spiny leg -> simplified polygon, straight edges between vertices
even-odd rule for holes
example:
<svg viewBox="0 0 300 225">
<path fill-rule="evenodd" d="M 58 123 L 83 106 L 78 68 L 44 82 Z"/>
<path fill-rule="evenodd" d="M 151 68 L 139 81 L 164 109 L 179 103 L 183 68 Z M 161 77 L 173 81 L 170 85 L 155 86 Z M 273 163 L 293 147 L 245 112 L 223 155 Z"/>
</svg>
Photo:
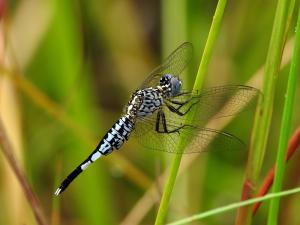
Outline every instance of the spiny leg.
<svg viewBox="0 0 300 225">
<path fill-rule="evenodd" d="M 161 111 L 162 121 L 164 131 L 168 133 L 168 131 L 166 123 L 165 115 L 163 111 Z"/>
<path fill-rule="evenodd" d="M 156 125 L 155 129 L 158 133 L 159 132 L 160 122 L 160 115 L 161 117 L 160 113 L 161 115 L 161 110 L 159 110 L 157 114 L 156 121 Z"/>
<path fill-rule="evenodd" d="M 174 104 L 182 106 L 188 103 L 192 100 L 192 97 L 190 97 L 190 98 L 184 101 L 180 101 L 173 99 L 169 99 L 166 101 L 168 101 Z M 180 96 L 189 95 L 192 93 L 190 92 L 183 92 L 173 97 L 175 98 Z"/>
<path fill-rule="evenodd" d="M 183 125 L 176 128 L 172 130 L 168 130 L 167 124 L 164 112 L 161 110 L 159 110 L 157 114 L 156 125 L 156 132 L 161 133 L 166 133 L 168 134 L 173 133 L 181 131 L 179 130 L 187 126 L 190 126 L 188 125 Z M 160 120 L 162 120 L 163 131 L 160 130 Z"/>
<path fill-rule="evenodd" d="M 177 105 L 182 106 L 188 103 L 193 99 L 191 98 L 190 98 L 186 100 L 181 102 L 181 101 L 173 100 L 171 99 L 166 101 L 168 101 L 172 103 Z"/>
<path fill-rule="evenodd" d="M 165 103 L 168 108 L 170 111 L 175 113 L 180 116 L 184 116 L 185 115 L 191 110 L 194 105 L 198 103 L 198 102 L 199 101 L 195 102 L 189 106 L 187 110 L 184 112 L 180 112 L 180 108 L 183 106 L 180 106 L 176 108 L 170 104 L 166 102 Z"/>
<path fill-rule="evenodd" d="M 175 97 L 186 95 L 191 94 L 191 92 L 182 92 L 177 95 Z"/>
</svg>

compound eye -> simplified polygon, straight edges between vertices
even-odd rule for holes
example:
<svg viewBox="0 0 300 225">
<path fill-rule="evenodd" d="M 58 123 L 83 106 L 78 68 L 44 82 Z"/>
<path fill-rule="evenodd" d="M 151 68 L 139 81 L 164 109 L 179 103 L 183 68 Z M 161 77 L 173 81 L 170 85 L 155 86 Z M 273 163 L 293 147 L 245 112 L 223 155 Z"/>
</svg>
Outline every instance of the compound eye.
<svg viewBox="0 0 300 225">
<path fill-rule="evenodd" d="M 169 80 L 173 77 L 171 74 L 165 74 L 163 77 L 164 79 Z"/>
<path fill-rule="evenodd" d="M 172 96 L 175 96 L 179 94 L 181 90 L 182 84 L 182 82 L 178 79 L 174 77 L 171 79 L 171 90 L 172 88 L 171 92 Z"/>
</svg>

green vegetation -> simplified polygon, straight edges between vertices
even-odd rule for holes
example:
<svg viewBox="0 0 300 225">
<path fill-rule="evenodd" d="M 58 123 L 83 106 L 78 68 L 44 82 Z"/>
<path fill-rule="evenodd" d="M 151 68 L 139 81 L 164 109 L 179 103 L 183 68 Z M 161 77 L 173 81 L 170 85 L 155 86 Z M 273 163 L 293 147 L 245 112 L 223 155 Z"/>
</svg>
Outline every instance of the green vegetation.
<svg viewBox="0 0 300 225">
<path fill-rule="evenodd" d="M 265 201 L 271 199 L 279 199 L 279 197 L 282 197 L 298 193 L 300 192 L 300 188 L 296 188 L 276 193 L 274 193 L 268 194 L 262 197 L 259 197 L 235 203 L 230 204 L 223 207 L 221 207 L 198 214 L 192 216 L 169 224 L 167 225 L 178 225 L 187 224 L 194 221 L 203 219 L 208 217 L 215 216 L 219 214 L 224 213 L 231 210 L 238 209 L 238 208 L 243 206 L 252 205 L 253 203 Z"/>
<path fill-rule="evenodd" d="M 290 68 L 286 93 L 285 98 L 284 108 L 282 118 L 280 134 L 276 164 L 275 170 L 276 172 L 274 183 L 272 191 L 277 192 L 281 190 L 282 186 L 285 169 L 285 159 L 286 151 L 288 144 L 288 140 L 290 136 L 291 124 L 294 106 L 294 101 L 297 84 L 297 76 L 299 76 L 300 51 L 300 10 L 298 13 L 298 17 L 296 29 L 295 45 L 293 51 L 293 55 Z M 271 200 L 268 222 L 269 225 L 277 224 L 277 220 L 279 208 L 279 198 Z"/>
<path fill-rule="evenodd" d="M 196 78 L 193 89 L 193 92 L 196 92 L 197 90 L 201 90 L 204 80 L 208 65 L 208 62 L 211 56 L 214 44 L 217 34 L 220 29 L 220 25 L 226 4 L 227 0 L 221 0 L 218 4 L 209 34 L 206 46 L 205 47 L 203 55 L 201 60 Z M 173 159 L 170 168 L 170 172 L 163 194 L 158 213 L 155 224 L 158 225 L 164 224 L 167 214 L 168 207 L 170 200 L 171 195 L 181 161 L 182 155 L 176 154 Z M 182 150 L 185 146 L 184 140 L 179 139 L 177 148 L 182 152 L 181 148 Z M 186 120 L 190 119 L 188 116 Z M 192 115 L 192 113 L 190 117 L 194 115 Z"/>
<path fill-rule="evenodd" d="M 117 1 L 101 0 L 79 1 L 31 1 L 19 0 L 0 3 L 0 47 L 0 161 L 0 198 L 3 210 L 0 211 L 0 224 L 16 225 L 23 224 L 79 225 L 114 224 L 130 225 L 143 224 L 198 224 L 199 220 L 204 225 L 233 224 L 235 220 L 237 225 L 262 224 L 299 224 L 300 195 L 296 194 L 284 199 L 280 197 L 299 191 L 298 158 L 291 158 L 285 166 L 285 156 L 289 139 L 300 123 L 300 107 L 294 99 L 299 99 L 299 81 L 300 26 L 295 30 L 298 14 L 299 1 L 289 0 L 195 1 Z M 225 151 L 221 149 L 201 154 L 177 155 L 143 149 L 133 137 L 119 150 L 96 162 L 80 175 L 60 197 L 53 196 L 57 184 L 92 151 L 106 132 L 119 117 L 132 92 L 138 88 L 149 72 L 159 64 L 168 54 L 186 40 L 194 45 L 194 58 L 189 68 L 183 76 L 184 89 L 198 91 L 206 87 L 230 84 L 242 84 L 254 86 L 262 91 L 255 114 L 255 107 L 236 116 L 214 120 L 208 124 L 233 134 L 245 142 L 246 148 L 240 151 Z M 277 165 L 272 194 L 258 198 L 254 198 L 267 172 L 273 165 Z M 252 203 L 270 199 L 270 204 L 263 202 L 255 217 L 252 216 Z M 176 148 L 183 149 L 186 143 L 180 139 Z"/>
</svg>

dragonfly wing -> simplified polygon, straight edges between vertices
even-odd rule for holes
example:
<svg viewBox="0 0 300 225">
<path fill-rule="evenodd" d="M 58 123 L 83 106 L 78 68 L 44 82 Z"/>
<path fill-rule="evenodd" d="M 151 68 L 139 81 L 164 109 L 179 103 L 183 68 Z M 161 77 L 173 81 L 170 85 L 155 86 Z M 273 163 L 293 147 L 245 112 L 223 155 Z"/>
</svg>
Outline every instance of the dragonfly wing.
<svg viewBox="0 0 300 225">
<path fill-rule="evenodd" d="M 197 153 L 206 151 L 211 150 L 237 150 L 242 148 L 243 142 L 238 138 L 228 133 L 212 129 L 206 128 L 200 128 L 189 125 L 184 125 L 168 122 L 166 124 L 169 131 L 174 130 L 179 130 L 177 132 L 169 133 L 160 133 L 156 131 L 156 125 L 157 121 L 153 117 L 151 118 L 143 119 L 137 123 L 133 134 L 137 139 L 140 144 L 148 149 L 161 151 L 179 154 L 190 153 Z M 182 148 L 178 148 L 179 141 Z"/>
<path fill-rule="evenodd" d="M 180 74 L 186 67 L 192 58 L 193 50 L 192 44 L 188 42 L 186 42 L 182 44 L 175 50 L 165 59 L 161 65 L 156 68 L 151 72 L 143 83 L 140 89 L 151 87 L 155 87 L 160 84 L 159 83 L 161 77 L 166 74 L 171 74 L 175 76 L 179 76 Z"/>
<path fill-rule="evenodd" d="M 139 144 L 148 149 L 162 151 L 167 151 L 168 149 L 176 146 L 179 135 L 177 133 L 169 134 L 164 133 L 160 133 L 156 131 L 157 121 L 157 111 L 156 111 L 149 117 L 143 118 L 139 118 L 135 124 L 135 128 L 132 134 L 135 137 Z M 176 128 L 179 126 L 175 125 L 172 125 L 172 128 Z"/>
<path fill-rule="evenodd" d="M 183 150 L 176 150 L 175 153 L 195 153 L 209 151 L 226 151 L 241 150 L 246 145 L 240 139 L 233 135 L 229 133 L 213 129 L 207 128 L 196 128 L 188 126 L 184 128 L 180 132 L 182 136 L 185 141 Z M 192 137 L 191 135 L 192 132 Z"/>
<path fill-rule="evenodd" d="M 186 93 L 167 100 L 164 106 L 164 111 L 166 115 L 168 121 L 173 121 L 177 123 L 185 123 L 195 125 L 199 127 L 205 126 L 210 119 L 214 119 L 223 117 L 230 116 L 237 114 L 248 109 L 252 109 L 255 105 L 255 101 L 252 100 L 261 92 L 259 90 L 249 86 L 239 85 L 228 85 L 226 86 L 222 86 L 214 87 L 204 90 L 198 94 Z M 181 116 L 177 114 L 170 110 L 167 104 L 175 108 L 180 107 L 179 111 L 182 113 L 188 112 L 187 114 L 191 113 L 195 116 L 187 120 L 186 116 Z M 187 102 L 181 108 L 178 102 Z"/>
</svg>

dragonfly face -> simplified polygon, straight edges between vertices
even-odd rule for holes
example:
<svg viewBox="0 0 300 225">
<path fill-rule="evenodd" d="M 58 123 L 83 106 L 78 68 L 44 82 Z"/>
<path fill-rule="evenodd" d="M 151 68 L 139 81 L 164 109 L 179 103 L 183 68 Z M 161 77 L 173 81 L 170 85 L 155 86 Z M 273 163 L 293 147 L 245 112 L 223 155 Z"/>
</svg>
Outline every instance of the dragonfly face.
<svg viewBox="0 0 300 225">
<path fill-rule="evenodd" d="M 175 76 L 174 76 L 171 74 L 166 74 L 162 76 L 160 80 L 160 87 L 162 88 L 163 94 L 167 97 L 173 97 L 178 95 L 181 91 L 182 86 L 182 82 Z"/>
</svg>

